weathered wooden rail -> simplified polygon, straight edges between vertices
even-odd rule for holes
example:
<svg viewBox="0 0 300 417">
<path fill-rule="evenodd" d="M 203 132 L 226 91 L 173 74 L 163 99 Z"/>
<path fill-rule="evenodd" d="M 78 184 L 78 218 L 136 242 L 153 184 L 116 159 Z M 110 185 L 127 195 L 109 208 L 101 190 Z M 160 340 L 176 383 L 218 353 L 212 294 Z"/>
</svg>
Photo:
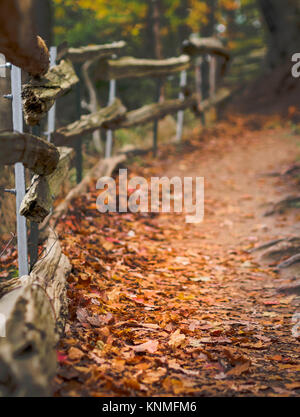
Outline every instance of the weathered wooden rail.
<svg viewBox="0 0 300 417">
<path fill-rule="evenodd" d="M 0 340 L 0 395 L 24 396 L 49 394 L 49 382 L 55 373 L 56 366 L 55 345 L 64 328 L 64 323 L 67 312 L 66 281 L 70 269 L 70 265 L 66 256 L 62 254 L 59 242 L 54 230 L 49 228 L 49 235 L 44 250 L 43 256 L 34 266 L 29 276 L 0 281 L 0 314 L 6 318 L 6 337 Z M 91 176 L 109 176 L 117 164 L 125 160 L 124 155 L 102 160 L 92 172 L 88 175 L 82 181 L 51 214 L 54 200 L 59 195 L 61 184 L 67 176 L 74 157 L 73 147 L 77 139 L 100 128 L 111 130 L 128 128 L 161 119 L 167 115 L 190 108 L 199 113 L 224 101 L 231 93 L 224 88 L 212 97 L 199 103 L 197 95 L 183 96 L 179 99 L 156 103 L 128 112 L 120 100 L 116 99 L 107 107 L 83 116 L 75 122 L 56 130 L 52 136 L 52 144 L 34 135 L 17 132 L 0 132 L 0 142 L 2 149 L 0 156 L 0 164 L 13 164 L 21 162 L 35 174 L 18 209 L 22 215 L 35 224 L 39 223 L 55 225 L 58 218 L 67 211 L 69 201 L 86 188 Z M 217 40 L 206 42 L 205 46 L 199 40 L 184 44 L 184 52 L 188 55 L 162 60 L 144 60 L 128 57 L 117 59 L 108 59 L 114 54 L 122 50 L 126 44 L 122 41 L 111 44 L 90 46 L 79 48 L 66 48 L 60 55 L 65 59 L 49 70 L 49 55 L 43 41 L 26 25 L 21 25 L 22 9 L 22 2 L 14 0 L 10 2 L 0 2 L 0 36 L 0 51 L 6 55 L 8 59 L 35 77 L 23 87 L 23 110 L 26 123 L 31 126 L 38 124 L 51 108 L 57 99 L 74 87 L 79 81 L 71 63 L 84 64 L 88 59 L 98 64 L 96 77 L 107 80 L 134 77 L 162 77 L 190 69 L 192 63 L 190 56 L 206 53 L 221 55 L 227 59 L 228 55 Z M 3 17 L 8 13 L 14 18 L 14 31 Z M 24 27 L 28 30 L 25 37 Z"/>
<path fill-rule="evenodd" d="M 193 36 L 190 39 L 183 42 L 183 52 L 191 56 L 197 56 L 205 54 L 210 54 L 217 55 L 223 57 L 226 61 L 230 60 L 230 54 L 228 50 L 223 45 L 221 41 L 215 38 L 200 38 Z"/>
<path fill-rule="evenodd" d="M 113 103 L 109 106 L 105 108 L 101 109 L 97 112 L 87 115 L 83 115 L 80 120 L 74 122 L 70 124 L 55 131 L 52 136 L 53 142 L 56 145 L 63 145 L 72 146 L 72 142 L 74 143 L 77 138 L 81 136 L 86 134 L 91 133 L 97 129 L 102 128 L 109 128 L 111 124 L 120 120 L 125 117 L 126 109 L 119 99 L 115 99 Z"/>
<path fill-rule="evenodd" d="M 109 80 L 113 79 L 115 80 L 127 78 L 154 77 L 163 77 L 189 68 L 190 64 L 190 57 L 187 55 L 183 55 L 179 57 L 161 60 L 141 59 L 130 57 L 125 57 L 114 60 L 106 60 L 101 63 L 96 74 L 96 79 L 103 80 Z"/>
<path fill-rule="evenodd" d="M 126 45 L 126 42 L 122 41 L 114 42 L 110 44 L 98 45 L 93 45 L 76 48 L 70 48 L 65 51 L 64 57 L 71 60 L 74 63 L 78 63 L 82 64 L 90 60 L 101 59 L 110 57 L 111 55 L 119 53 Z"/>
<path fill-rule="evenodd" d="M 52 144 L 38 137 L 26 133 L 10 132 L 2 131 L 0 134 L 0 144 L 1 148 L 0 157 L 0 165 L 12 165 L 18 162 L 22 162 L 25 167 L 37 174 L 44 175 L 49 175 L 56 169 L 59 159 L 59 153 L 56 147 Z"/>
<path fill-rule="evenodd" d="M 57 99 L 70 90 L 79 80 L 71 63 L 63 60 L 60 64 L 53 67 L 42 77 L 32 80 L 23 87 L 22 95 L 23 101 L 23 107 L 25 120 L 28 125 L 36 125 L 46 115 Z"/>
</svg>

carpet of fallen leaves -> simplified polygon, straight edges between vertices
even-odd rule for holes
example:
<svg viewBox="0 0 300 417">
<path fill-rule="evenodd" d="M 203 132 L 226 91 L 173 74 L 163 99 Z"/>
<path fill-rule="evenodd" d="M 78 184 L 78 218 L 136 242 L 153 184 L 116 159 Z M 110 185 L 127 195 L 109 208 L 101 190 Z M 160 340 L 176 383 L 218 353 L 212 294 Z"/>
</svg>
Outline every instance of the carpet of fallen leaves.
<svg viewBox="0 0 300 417">
<path fill-rule="evenodd" d="M 277 293 L 279 276 L 270 268 L 259 265 L 247 251 L 255 245 L 280 235 L 281 228 L 287 227 L 288 218 L 264 218 L 261 206 L 279 195 L 283 185 L 272 177 L 260 177 L 261 173 L 289 163 L 295 156 L 296 146 L 284 128 L 274 128 L 271 123 L 263 126 L 256 120 L 234 118 L 234 122 L 220 124 L 217 128 L 194 133 L 183 145 L 164 148 L 156 161 L 149 156 L 130 161 L 130 175 L 204 176 L 206 181 L 205 218 L 201 225 L 186 224 L 183 214 L 99 214 L 96 209 L 97 192 L 93 181 L 88 192 L 74 201 L 67 215 L 62 218 L 57 230 L 65 252 L 71 261 L 73 269 L 68 283 L 69 316 L 65 334 L 58 347 L 59 368 L 54 382 L 55 396 L 254 396 L 300 396 L 300 376 L 299 340 L 292 331 L 293 326 L 292 317 L 299 307 L 299 296 Z"/>
</svg>

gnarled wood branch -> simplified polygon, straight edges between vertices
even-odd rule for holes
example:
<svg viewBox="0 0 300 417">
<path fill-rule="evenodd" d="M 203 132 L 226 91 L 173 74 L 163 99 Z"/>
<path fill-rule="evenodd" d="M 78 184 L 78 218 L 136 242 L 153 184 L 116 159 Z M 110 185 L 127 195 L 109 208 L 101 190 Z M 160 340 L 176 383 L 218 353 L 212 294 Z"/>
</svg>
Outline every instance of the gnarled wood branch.
<svg viewBox="0 0 300 417">
<path fill-rule="evenodd" d="M 3 1 L 0 1 L 0 52 L 3 53 L 8 61 L 34 76 L 44 75 L 48 70 L 49 66 L 49 53 L 44 41 L 38 36 L 33 27 L 32 22 L 32 4 L 31 0 L 17 0 Z"/>
<path fill-rule="evenodd" d="M 122 119 L 126 113 L 126 109 L 123 105 L 119 99 L 115 99 L 115 100 L 111 105 L 96 112 L 91 114 L 82 116 L 80 120 L 59 129 L 53 133 L 52 138 L 53 142 L 57 145 L 63 145 L 71 146 L 75 139 L 85 134 L 90 133 L 100 128 L 105 128 L 112 123 L 116 122 Z"/>
<path fill-rule="evenodd" d="M 39 396 L 51 395 L 51 381 L 56 372 L 57 362 L 55 346 L 63 330 L 67 313 L 66 278 L 71 269 L 71 265 L 66 257 L 62 252 L 57 236 L 51 230 L 45 249 L 43 258 L 37 262 L 29 276 L 15 279 L 10 290 L 6 285 L 6 294 L 0 300 L 0 313 L 6 320 L 5 326 L 6 332 L 6 337 L 0 339 L 0 397 Z"/>
<path fill-rule="evenodd" d="M 125 128 L 129 128 L 164 118 L 167 115 L 176 113 L 180 110 L 195 106 L 196 102 L 195 96 L 194 95 L 184 100 L 177 99 L 171 100 L 167 100 L 162 103 L 155 103 L 148 105 L 142 107 L 142 108 L 128 112 L 123 120 L 115 122 L 109 124 L 109 128 L 113 130 Z"/>
<path fill-rule="evenodd" d="M 0 134 L 0 144 L 1 148 L 0 157 L 0 164 L 5 165 L 11 165 L 21 161 L 24 165 L 24 166 L 32 170 L 34 173 L 42 175 L 49 175 L 56 169 L 59 159 L 59 153 L 54 145 L 38 137 L 26 133 L 10 132 L 2 131 Z"/>
<path fill-rule="evenodd" d="M 69 59 L 75 63 L 83 63 L 90 60 L 98 59 L 111 56 L 112 54 L 117 53 L 126 46 L 126 41 L 120 41 L 118 42 L 114 42 L 110 44 L 96 45 L 92 45 L 76 48 L 69 48 L 66 53 L 65 57 Z"/>
<path fill-rule="evenodd" d="M 195 56 L 205 54 L 212 54 L 221 56 L 228 60 L 230 59 L 230 54 L 228 50 L 224 47 L 221 41 L 215 38 L 200 38 L 192 36 L 189 40 L 185 40 L 183 43 L 183 52 L 188 55 Z"/>
<path fill-rule="evenodd" d="M 22 94 L 25 120 L 28 125 L 36 125 L 47 113 L 53 105 L 56 99 L 68 92 L 79 80 L 75 72 L 71 62 L 62 60 L 60 64 L 50 69 L 44 77 L 38 79 L 34 79 L 24 86 Z"/>
<path fill-rule="evenodd" d="M 140 125 L 164 118 L 167 115 L 176 113 L 181 110 L 189 108 L 193 108 L 196 113 L 205 111 L 210 107 L 219 104 L 230 96 L 230 92 L 228 89 L 220 89 L 214 98 L 203 101 L 199 110 L 197 104 L 198 102 L 196 94 L 181 100 L 180 99 L 168 100 L 162 103 L 156 103 L 144 106 L 142 108 L 128 112 L 123 120 L 115 121 L 108 123 L 106 127 L 112 130 L 115 130 L 125 128 L 130 128 L 134 126 Z"/>
<path fill-rule="evenodd" d="M 96 79 L 106 80 L 127 78 L 134 77 L 160 77 L 164 76 L 187 69 L 190 65 L 190 57 L 186 55 L 182 55 L 179 57 L 161 60 L 143 59 L 139 59 L 131 57 L 124 57 L 117 60 L 103 60 L 100 65 L 96 74 Z"/>
<path fill-rule="evenodd" d="M 73 150 L 69 148 L 59 148 L 60 153 L 60 157 L 58 165 L 55 171 L 50 176 L 33 176 L 30 187 L 23 200 L 20 207 L 20 214 L 24 216 L 29 220 L 40 224 L 47 216 L 50 212 L 53 205 L 53 201 L 59 193 L 62 182 L 64 181 L 68 173 L 74 154 Z"/>
<path fill-rule="evenodd" d="M 224 46 L 221 41 L 215 38 L 199 38 L 191 35 L 190 39 L 183 42 L 183 47 L 182 49 L 185 54 L 192 56 L 197 56 L 205 54 L 216 55 L 224 58 L 224 62 L 222 66 L 221 71 L 223 75 L 226 71 L 230 57 L 230 52 Z"/>
</svg>

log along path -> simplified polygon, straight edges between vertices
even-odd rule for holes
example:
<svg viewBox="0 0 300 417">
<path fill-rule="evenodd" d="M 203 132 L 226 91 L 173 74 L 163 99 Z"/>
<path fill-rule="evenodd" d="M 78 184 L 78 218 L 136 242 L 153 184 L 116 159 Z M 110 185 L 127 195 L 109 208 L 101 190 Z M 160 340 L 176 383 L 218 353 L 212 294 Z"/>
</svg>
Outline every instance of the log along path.
<svg viewBox="0 0 300 417">
<path fill-rule="evenodd" d="M 295 183 L 275 174 L 288 168 L 297 158 L 299 136 L 291 134 L 291 128 L 249 118 L 236 117 L 229 122 L 219 123 L 216 128 L 190 134 L 180 149 L 173 146 L 162 148 L 158 160 L 143 156 L 128 165 L 133 175 L 154 176 L 205 176 L 205 218 L 202 224 L 186 224 L 184 214 L 99 214 L 95 205 L 97 194 L 93 181 L 88 193 L 75 200 L 66 216 L 61 219 L 58 230 L 65 253 L 70 257 L 73 268 L 69 281 L 68 295 L 70 299 L 69 317 L 65 335 L 58 347 L 59 368 L 54 383 L 55 395 L 82 396 L 128 396 L 176 395 L 209 396 L 300 396 L 299 324 L 300 310 L 299 284 L 297 268 L 284 274 L 276 272 L 274 266 L 286 258 L 284 250 L 275 260 L 269 257 L 268 248 L 250 253 L 252 249 L 272 240 L 297 236 L 300 218 L 296 208 L 264 217 L 271 204 L 296 191 Z"/>
</svg>

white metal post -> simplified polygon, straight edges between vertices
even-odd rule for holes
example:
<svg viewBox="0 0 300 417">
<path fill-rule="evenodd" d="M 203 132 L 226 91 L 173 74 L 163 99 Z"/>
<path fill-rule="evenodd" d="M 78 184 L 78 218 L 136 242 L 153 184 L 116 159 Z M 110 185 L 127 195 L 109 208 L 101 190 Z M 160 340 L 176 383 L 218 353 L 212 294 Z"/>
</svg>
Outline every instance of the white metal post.
<svg viewBox="0 0 300 417">
<path fill-rule="evenodd" d="M 26 218 L 19 214 L 19 209 L 26 192 L 25 177 L 25 170 L 22 163 L 15 163 L 15 175 L 16 197 L 17 234 L 18 246 L 18 254 L 19 276 L 28 275 L 28 254 L 27 231 Z M 21 86 L 21 69 L 13 65 L 12 64 L 11 75 L 12 103 L 13 123 L 13 129 L 18 132 L 23 133 L 23 114 L 22 109 Z"/>
<path fill-rule="evenodd" d="M 182 110 L 178 112 L 177 121 L 177 130 L 176 139 L 177 141 L 181 141 L 183 132 L 184 114 L 184 110 Z M 186 87 L 187 83 L 187 70 L 182 70 L 180 76 L 180 86 L 179 99 L 183 101 L 185 97 L 183 89 Z"/>
<path fill-rule="evenodd" d="M 2 78 L 6 78 L 6 60 L 5 56 L 1 53 L 0 54 L 0 77 Z"/>
<path fill-rule="evenodd" d="M 111 157 L 113 140 L 113 132 L 110 130 L 108 130 L 106 139 L 105 158 L 107 158 Z M 111 105 L 116 97 L 116 80 L 110 80 L 109 97 L 108 105 Z"/>
<path fill-rule="evenodd" d="M 48 127 L 47 136 L 49 143 L 51 140 L 51 134 L 54 132 L 55 128 L 55 123 L 56 105 L 56 101 L 53 106 L 51 108 L 48 113 Z M 56 65 L 57 51 L 57 47 L 55 46 L 50 48 L 50 68 L 51 68 Z"/>
</svg>

